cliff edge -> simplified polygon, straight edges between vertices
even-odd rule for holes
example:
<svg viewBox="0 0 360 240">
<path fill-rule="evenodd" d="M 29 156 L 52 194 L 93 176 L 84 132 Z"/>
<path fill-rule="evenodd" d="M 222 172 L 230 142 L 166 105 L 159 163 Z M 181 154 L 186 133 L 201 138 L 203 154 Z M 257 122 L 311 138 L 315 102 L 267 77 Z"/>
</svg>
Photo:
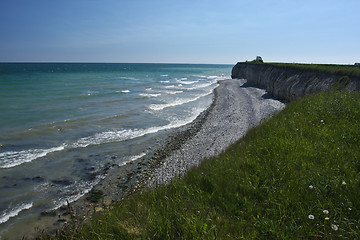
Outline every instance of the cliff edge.
<svg viewBox="0 0 360 240">
<path fill-rule="evenodd" d="M 306 95 L 334 88 L 339 88 L 351 91 L 360 91 L 360 77 L 356 76 L 340 74 L 334 74 L 323 71 L 296 67 L 292 67 L 290 63 L 288 66 L 276 66 L 276 64 L 263 64 L 247 62 L 239 62 L 232 68 L 232 78 L 241 79 L 247 79 L 247 83 L 259 87 L 264 88 L 274 97 L 288 101 L 292 101 Z"/>
</svg>

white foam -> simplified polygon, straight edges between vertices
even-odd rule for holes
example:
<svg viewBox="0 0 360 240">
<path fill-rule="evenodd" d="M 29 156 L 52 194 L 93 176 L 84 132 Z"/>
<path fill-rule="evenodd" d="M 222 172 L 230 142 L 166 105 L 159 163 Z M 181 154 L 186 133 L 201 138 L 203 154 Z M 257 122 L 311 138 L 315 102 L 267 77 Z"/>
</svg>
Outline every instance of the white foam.
<svg viewBox="0 0 360 240">
<path fill-rule="evenodd" d="M 165 108 L 177 106 L 181 105 L 195 101 L 212 93 L 212 90 L 204 94 L 196 96 L 195 98 L 187 99 L 180 99 L 170 102 L 172 103 L 160 104 L 151 104 L 149 107 L 149 109 L 157 111 L 162 110 Z"/>
<path fill-rule="evenodd" d="M 85 95 L 89 96 L 94 95 L 96 95 L 100 93 L 97 91 L 87 91 Z"/>
<path fill-rule="evenodd" d="M 161 95 L 161 93 L 153 93 L 155 94 L 147 93 L 141 93 L 138 95 L 145 97 L 157 97 Z"/>
<path fill-rule="evenodd" d="M 129 90 L 123 90 L 120 92 L 125 93 L 129 93 L 131 91 Z"/>
<path fill-rule="evenodd" d="M 197 85 L 190 88 L 187 88 L 187 90 L 199 89 L 209 87 L 217 82 L 218 81 L 213 81 L 211 82 L 210 82 L 202 84 Z"/>
<path fill-rule="evenodd" d="M 124 130 L 108 131 L 104 132 L 95 134 L 94 136 L 85 137 L 80 139 L 76 142 L 72 144 L 73 149 L 74 148 L 78 148 L 80 147 L 84 148 L 90 145 L 98 145 L 104 143 L 115 141 L 122 141 L 127 139 L 131 139 L 135 135 L 137 130 L 128 130 L 122 129 Z"/>
<path fill-rule="evenodd" d="M 73 189 L 80 189 L 82 190 L 78 193 L 74 195 L 69 195 L 65 192 L 64 191 L 63 195 L 68 195 L 68 196 L 58 199 L 60 200 L 54 201 L 55 207 L 50 210 L 55 210 L 63 206 L 76 201 L 86 194 L 91 191 L 93 187 L 99 183 L 100 181 L 106 177 L 106 175 L 98 175 L 95 180 L 91 182 L 77 182 L 67 187 L 64 190 L 70 189 L 71 192 L 73 192 L 72 188 Z"/>
<path fill-rule="evenodd" d="M 175 88 L 177 86 L 175 85 L 167 85 L 169 86 L 164 86 L 164 88 Z"/>
<path fill-rule="evenodd" d="M 186 119 L 181 120 L 177 119 L 172 120 L 169 124 L 161 126 L 157 126 L 144 129 L 126 129 L 107 131 L 100 133 L 98 133 L 92 136 L 86 137 L 80 139 L 72 145 L 73 148 L 86 147 L 92 145 L 96 145 L 113 142 L 117 142 L 124 141 L 144 136 L 145 135 L 155 133 L 161 131 L 179 127 L 187 124 L 193 121 L 204 109 L 196 109 L 193 111 L 194 115 Z"/>
<path fill-rule="evenodd" d="M 140 80 L 140 79 L 132 77 L 118 77 L 118 79 L 122 79 L 131 80 Z"/>
<path fill-rule="evenodd" d="M 145 153 L 141 153 L 141 154 L 133 156 L 131 156 L 128 160 L 123 162 L 119 164 L 119 166 L 123 166 L 126 165 L 126 164 L 134 161 L 141 158 L 147 154 Z"/>
<path fill-rule="evenodd" d="M 38 158 L 40 158 L 46 156 L 47 154 L 65 149 L 66 145 L 62 145 L 62 146 L 50 148 L 48 149 L 33 149 L 18 151 L 11 151 L 0 153 L 0 168 L 11 168 L 27 162 L 30 162 Z"/>
<path fill-rule="evenodd" d="M 159 81 L 162 83 L 169 83 L 171 81 L 168 80 L 164 80 L 166 81 Z"/>
<path fill-rule="evenodd" d="M 196 81 L 190 81 L 178 80 L 178 82 L 182 84 L 189 85 L 199 82 L 198 80 Z"/>
<path fill-rule="evenodd" d="M 10 218 L 17 216 L 21 211 L 29 209 L 33 206 L 33 202 L 30 203 L 19 205 L 7 212 L 5 211 L 0 217 L 0 224 L 7 222 Z"/>
<path fill-rule="evenodd" d="M 168 77 L 168 75 L 159 75 L 162 77 Z"/>
<path fill-rule="evenodd" d="M 176 94 L 183 93 L 183 91 L 165 91 L 166 94 L 172 95 Z"/>
</svg>

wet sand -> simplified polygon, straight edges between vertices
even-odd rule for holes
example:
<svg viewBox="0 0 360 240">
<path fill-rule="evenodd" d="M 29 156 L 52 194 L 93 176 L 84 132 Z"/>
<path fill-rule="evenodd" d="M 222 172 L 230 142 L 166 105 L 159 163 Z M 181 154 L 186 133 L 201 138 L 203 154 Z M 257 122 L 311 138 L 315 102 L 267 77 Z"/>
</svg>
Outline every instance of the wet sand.
<svg viewBox="0 0 360 240">
<path fill-rule="evenodd" d="M 267 118 L 283 109 L 285 105 L 279 101 L 269 98 L 265 90 L 246 85 L 246 80 L 231 79 L 220 81 L 214 92 L 213 103 L 207 110 L 200 114 L 195 121 L 178 129 L 165 139 L 159 139 L 157 149 L 153 149 L 153 156 L 140 158 L 123 166 L 110 166 L 106 169 L 107 176 L 87 194 L 75 202 L 54 211 L 44 212 L 39 216 L 35 216 L 29 220 L 29 229 L 24 229 L 30 239 L 41 231 L 52 233 L 65 228 L 74 222 L 81 222 L 89 217 L 95 212 L 101 211 L 108 206 L 140 190 L 171 182 L 175 177 L 184 175 L 190 168 L 198 165 L 202 160 L 219 154 L 246 134 L 249 129 L 260 124 L 262 120 Z"/>
</svg>

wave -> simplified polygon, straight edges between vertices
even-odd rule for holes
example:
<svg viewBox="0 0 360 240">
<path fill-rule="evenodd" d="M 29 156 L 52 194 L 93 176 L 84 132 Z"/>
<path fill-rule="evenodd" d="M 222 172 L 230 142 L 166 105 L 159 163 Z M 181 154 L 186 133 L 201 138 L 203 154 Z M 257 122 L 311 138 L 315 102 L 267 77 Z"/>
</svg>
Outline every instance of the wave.
<svg viewBox="0 0 360 240">
<path fill-rule="evenodd" d="M 195 98 L 189 99 L 179 99 L 174 101 L 170 103 L 162 104 L 151 104 L 149 107 L 149 109 L 157 111 L 162 110 L 165 108 L 177 106 L 181 105 L 195 101 L 212 93 L 212 90 L 204 94 L 196 96 Z"/>
<path fill-rule="evenodd" d="M 83 93 L 83 97 L 85 95 L 88 96 L 95 95 L 99 94 L 99 91 L 88 91 L 84 94 Z"/>
<path fill-rule="evenodd" d="M 224 77 L 214 76 L 208 76 L 205 78 L 210 79 L 219 79 L 217 78 L 221 79 Z"/>
<path fill-rule="evenodd" d="M 175 85 L 167 85 L 169 86 L 164 86 L 164 88 L 175 88 L 177 86 Z"/>
<path fill-rule="evenodd" d="M 129 93 L 131 91 L 129 90 L 122 90 L 120 91 L 115 91 L 119 93 L 119 92 L 124 93 Z"/>
<path fill-rule="evenodd" d="M 33 205 L 33 202 L 31 202 L 31 203 L 19 205 L 7 212 L 4 212 L 0 217 L 0 224 L 7 222 L 10 218 L 17 216 L 21 211 L 31 209 Z"/>
<path fill-rule="evenodd" d="M 171 81 L 168 80 L 164 80 L 166 81 L 159 81 L 162 83 L 169 83 Z"/>
<path fill-rule="evenodd" d="M 167 130 L 179 127 L 187 124 L 194 120 L 204 109 L 202 109 L 199 113 L 199 109 L 195 109 L 197 110 L 193 110 L 193 115 L 186 119 L 180 120 L 181 119 L 176 119 L 170 122 L 169 124 L 161 126 L 151 127 L 144 129 L 126 129 L 107 131 L 100 133 L 98 133 L 92 136 L 82 138 L 77 141 L 70 146 L 74 148 L 86 147 L 92 145 L 97 145 L 114 142 L 119 142 L 129 140 L 136 138 L 141 137 L 148 134 L 152 134 L 163 130 Z"/>
<path fill-rule="evenodd" d="M 66 145 L 62 145 L 62 146 L 50 148 L 48 149 L 32 149 L 20 151 L 11 151 L 0 153 L 0 168 L 11 168 L 27 162 L 30 162 L 38 158 L 44 157 L 45 156 L 50 153 L 63 150 L 65 149 Z"/>
<path fill-rule="evenodd" d="M 126 164 L 134 161 L 141 158 L 147 154 L 145 153 L 141 153 L 141 154 L 130 157 L 128 160 L 123 162 L 119 164 L 119 166 L 123 166 L 126 165 Z"/>
<path fill-rule="evenodd" d="M 167 77 L 169 76 L 165 74 L 163 75 L 159 75 L 162 77 Z"/>
<path fill-rule="evenodd" d="M 115 78 L 112 79 L 118 79 L 131 80 L 140 80 L 140 79 L 133 77 L 119 77 Z"/>
<path fill-rule="evenodd" d="M 171 95 L 182 93 L 183 93 L 183 91 L 166 91 L 163 93 Z"/>
<path fill-rule="evenodd" d="M 150 94 L 152 93 L 141 93 L 138 95 L 145 97 L 157 97 L 161 95 L 161 93 L 156 93 Z"/>
<path fill-rule="evenodd" d="M 67 197 L 63 197 L 54 202 L 55 207 L 50 210 L 55 210 L 63 206 L 76 201 L 86 194 L 91 191 L 93 187 L 99 183 L 100 181 L 106 177 L 106 175 L 98 175 L 94 181 L 88 182 L 75 183 L 63 189 L 64 190 L 66 190 L 61 194 L 66 196 Z M 77 194 L 73 194 L 73 189 L 81 189 Z M 69 193 L 65 192 L 68 188 Z"/>
<path fill-rule="evenodd" d="M 197 85 L 190 88 L 187 88 L 187 90 L 191 90 L 204 88 L 209 87 L 216 83 L 218 81 L 214 81 L 210 82 L 202 84 Z"/>
<path fill-rule="evenodd" d="M 199 82 L 199 80 L 194 81 L 190 81 L 178 80 L 177 82 L 181 83 L 182 84 L 189 85 Z"/>
</svg>

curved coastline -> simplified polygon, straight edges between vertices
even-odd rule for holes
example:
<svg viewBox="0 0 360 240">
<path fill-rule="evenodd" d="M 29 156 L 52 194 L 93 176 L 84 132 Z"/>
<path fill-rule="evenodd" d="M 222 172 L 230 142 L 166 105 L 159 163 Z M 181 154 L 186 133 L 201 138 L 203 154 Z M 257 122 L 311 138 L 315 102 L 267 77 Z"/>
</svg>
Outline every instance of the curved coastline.
<svg viewBox="0 0 360 240">
<path fill-rule="evenodd" d="M 283 109 L 285 105 L 279 101 L 269 98 L 265 90 L 254 87 L 248 87 L 245 79 L 230 79 L 219 81 L 219 86 L 213 91 L 213 101 L 209 108 L 203 112 L 192 122 L 173 131 L 168 138 L 159 140 L 159 148 L 150 156 L 143 156 L 121 167 L 108 167 L 107 177 L 103 179 L 88 193 L 76 201 L 53 211 L 42 213 L 41 217 L 37 218 L 36 229 L 43 229 L 50 234 L 70 226 L 73 221 L 80 222 L 89 217 L 94 213 L 102 210 L 108 206 L 140 190 L 171 182 L 175 177 L 182 176 L 191 168 L 198 165 L 204 159 L 216 156 L 245 135 L 249 129 L 261 123 L 265 119 Z M 95 201 L 91 200 L 93 196 L 100 198 Z M 36 236 L 36 232 L 30 235 Z"/>
<path fill-rule="evenodd" d="M 285 108 L 285 104 L 277 100 L 269 98 L 265 90 L 248 86 L 245 79 L 229 79 L 219 81 L 219 85 L 213 92 L 213 101 L 209 108 L 204 111 L 192 122 L 175 130 L 167 138 L 159 140 L 159 148 L 155 150 L 151 156 L 144 156 L 119 168 L 110 169 L 106 178 L 93 188 L 92 192 L 103 192 L 103 198 L 99 203 L 95 204 L 88 201 L 89 193 L 77 201 L 71 204 L 72 209 L 76 215 L 86 216 L 96 211 L 101 211 L 103 204 L 110 204 L 126 197 L 138 191 L 164 184 L 168 184 L 176 177 L 182 176 L 191 168 L 198 165 L 203 160 L 215 156 L 219 154 L 246 134 L 249 129 L 259 124 L 265 119 Z"/>
</svg>

